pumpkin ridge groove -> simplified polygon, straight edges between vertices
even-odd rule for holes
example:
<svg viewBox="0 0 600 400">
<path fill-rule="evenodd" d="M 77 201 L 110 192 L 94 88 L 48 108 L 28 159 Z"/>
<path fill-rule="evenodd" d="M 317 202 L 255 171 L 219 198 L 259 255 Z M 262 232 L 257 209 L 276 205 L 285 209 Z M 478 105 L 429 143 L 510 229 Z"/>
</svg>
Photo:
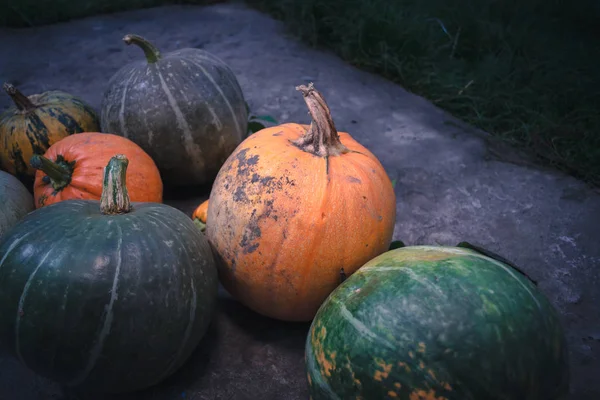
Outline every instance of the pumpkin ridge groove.
<svg viewBox="0 0 600 400">
<path fill-rule="evenodd" d="M 307 291 L 307 287 L 309 282 L 309 278 L 311 277 L 311 273 L 314 267 L 312 263 L 306 272 L 307 273 L 302 276 L 301 281 L 300 290 L 298 290 L 298 293 L 301 297 L 305 295 Z M 323 212 L 321 211 L 327 208 L 324 206 L 328 203 L 330 191 L 324 189 L 322 198 L 320 199 L 320 203 L 318 208 L 319 212 Z M 308 254 L 314 254 L 316 249 L 320 244 L 316 238 L 323 237 L 322 233 L 312 237 L 311 245 Z M 317 228 L 313 228 L 318 229 L 322 232 L 325 228 L 324 227 L 323 221 L 322 219 Z M 324 184 L 327 188 L 330 184 L 330 180 L 328 175 L 328 178 Z M 325 158 L 327 163 L 328 158 L 327 155 Z"/>
<path fill-rule="evenodd" d="M 64 336 L 60 336 L 56 341 L 53 347 L 53 353 L 50 364 L 53 369 L 56 363 L 56 356 L 58 355 L 58 351 L 62 344 L 61 340 Z M 64 326 L 64 315 L 66 311 L 66 305 L 68 300 L 68 296 L 70 287 L 70 284 L 67 284 L 65 290 L 63 297 L 63 301 L 61 305 L 61 310 L 63 310 L 60 321 Z"/>
<path fill-rule="evenodd" d="M 190 302 L 190 317 L 184 333 L 184 336 L 178 349 L 173 359 L 165 369 L 165 371 L 161 377 L 161 380 L 172 373 L 173 369 L 177 367 L 184 350 L 188 344 L 194 326 L 197 303 L 197 292 L 195 287 L 193 278 L 194 272 L 191 266 L 193 261 L 186 247 L 184 245 L 182 249 L 188 261 L 190 268 L 188 275 L 190 282 L 190 289 L 192 294 Z M 155 218 L 155 220 L 159 220 L 161 218 Z"/>
<path fill-rule="evenodd" d="M 0 261 L 0 268 L 1 268 L 5 260 L 15 247 L 16 247 L 34 231 L 31 231 L 24 235 L 20 238 L 12 243 Z"/>
<path fill-rule="evenodd" d="M 46 253 L 42 258 L 38 264 L 33 270 L 26 282 L 20 297 L 19 299 L 17 313 L 15 323 L 15 353 L 20 361 L 27 366 L 22 356 L 20 348 L 20 327 L 22 316 L 24 315 L 23 308 L 33 279 L 50 254 L 64 241 L 64 237 L 52 244 L 45 252 Z M 76 224 L 70 231 L 74 231 L 80 227 Z M 8 255 L 12 249 L 12 245 L 4 256 Z M 55 221 L 51 221 L 47 224 L 49 225 Z"/>
<path fill-rule="evenodd" d="M 51 107 L 44 107 L 40 109 L 46 114 L 54 118 L 62 125 L 70 135 L 77 132 L 83 132 L 84 130 L 74 117 L 69 114 L 66 110 L 56 110 Z"/>
<path fill-rule="evenodd" d="M 364 156 L 369 157 L 368 155 L 362 152 L 355 150 L 349 150 L 349 153 L 354 153 L 359 154 Z"/>
<path fill-rule="evenodd" d="M 30 123 L 26 125 L 25 133 L 29 142 L 34 153 L 43 154 L 50 145 L 49 140 L 49 134 L 48 129 L 46 125 L 41 119 L 37 113 L 32 113 L 29 115 Z M 42 144 L 42 148 L 38 143 L 38 142 Z"/>
<path fill-rule="evenodd" d="M 347 321 L 362 335 L 364 335 L 381 344 L 387 347 L 392 350 L 396 348 L 392 343 L 381 337 L 377 334 L 369 329 L 364 323 L 355 317 L 342 302 L 337 299 L 333 299 L 333 302 L 338 305 L 340 311 L 340 315 Z"/>
<path fill-rule="evenodd" d="M 9 152 L 9 158 L 13 161 L 14 167 L 15 172 L 17 177 L 20 178 L 24 176 L 27 169 L 27 166 L 24 160 L 23 151 L 18 143 L 13 143 L 12 148 Z"/>
<path fill-rule="evenodd" d="M 475 253 L 471 255 L 485 260 L 490 261 L 497 265 L 501 267 L 516 281 L 524 288 L 537 305 L 539 311 L 543 311 L 543 309 L 537 298 L 533 294 L 529 288 L 520 280 L 511 268 L 506 266 L 505 264 L 498 261 L 490 257 Z"/>
<path fill-rule="evenodd" d="M 204 105 L 210 113 L 212 118 L 212 122 L 218 130 L 222 129 L 224 125 L 220 117 L 216 113 L 215 109 L 207 99 L 199 93 L 197 94 L 203 101 Z M 190 70 L 190 74 L 194 73 L 191 67 L 192 65 L 197 67 L 201 69 L 204 76 L 212 82 L 210 75 L 202 68 L 197 64 L 189 60 L 179 60 L 181 65 L 186 67 Z M 188 100 L 185 93 L 181 93 L 184 98 L 184 102 Z M 182 81 L 177 83 L 184 83 L 184 78 Z M 174 81 L 174 76 L 170 78 Z"/>
<path fill-rule="evenodd" d="M 120 107 L 118 116 L 121 127 L 121 134 L 127 138 L 128 134 L 125 122 L 125 110 L 126 96 L 128 91 L 129 85 L 133 79 L 135 75 L 135 70 L 132 70 L 129 77 L 126 82 L 123 88 L 123 92 L 122 97 L 120 103 Z"/>
<path fill-rule="evenodd" d="M 84 370 L 75 378 L 68 383 L 74 386 L 83 383 L 95 366 L 102 352 L 106 337 L 110 334 L 110 330 L 112 326 L 113 318 L 113 309 L 115 301 L 118 297 L 117 293 L 122 263 L 122 253 L 123 235 L 122 228 L 117 224 L 116 224 L 118 235 L 116 250 L 117 261 L 115 268 L 115 272 L 111 289 L 111 296 L 107 305 L 104 320 L 96 341 L 90 352 L 90 357 Z"/>
<path fill-rule="evenodd" d="M 205 61 L 211 63 L 216 66 L 226 69 L 231 73 L 226 74 L 228 81 L 235 89 L 237 94 L 242 98 L 244 97 L 243 93 L 238 81 L 235 78 L 235 74 L 227 64 L 223 60 L 212 54 L 205 51 L 202 55 L 194 54 L 193 57 L 195 59 Z M 170 56 L 184 54 L 183 51 L 188 49 L 180 49 L 182 50 L 177 50 L 170 54 L 172 55 Z M 186 62 L 190 62 L 190 60 L 186 58 Z M 192 64 L 197 65 L 196 62 Z"/>
<path fill-rule="evenodd" d="M 70 285 L 70 283 L 66 285 L 64 294 L 63 295 L 62 307 L 61 309 L 63 312 L 60 318 L 56 318 L 57 322 L 64 324 L 65 320 L 66 306 L 69 299 L 68 297 Z M 61 340 L 65 336 L 60 336 L 56 341 L 54 345 L 54 349 L 51 361 L 51 367 L 53 368 L 55 365 L 56 356 L 59 354 L 59 350 L 63 344 Z M 90 234 L 84 244 L 84 248 L 88 248 L 87 243 L 94 240 L 94 236 L 91 231 Z M 86 228 L 90 227 L 93 229 L 93 218 L 88 218 L 83 222 L 87 223 Z"/>
<path fill-rule="evenodd" d="M 175 114 L 177 123 L 184 134 L 184 148 L 189 157 L 192 164 L 196 164 L 196 167 L 200 170 L 204 168 L 204 163 L 201 158 L 202 150 L 199 146 L 195 144 L 190 127 L 177 102 L 165 81 L 158 65 L 155 67 L 163 90 L 174 113 Z M 198 154 L 191 154 L 195 150 Z"/>
<path fill-rule="evenodd" d="M 87 222 L 86 228 L 90 228 L 89 235 L 87 239 L 83 244 L 82 248 L 89 248 L 87 244 L 95 239 L 94 229 L 93 218 L 88 218 L 84 221 Z M 66 306 L 68 302 L 69 298 L 68 297 L 71 284 L 70 285 L 70 281 L 65 287 L 65 291 L 63 295 L 63 299 L 62 306 L 63 313 L 59 321 L 64 324 L 65 320 Z M 51 363 L 53 369 L 55 365 L 55 360 L 58 353 L 62 345 L 62 340 L 65 336 L 60 336 L 56 342 L 54 348 L 54 352 Z"/>
<path fill-rule="evenodd" d="M 204 77 L 210 81 L 213 86 L 215 86 L 214 82 L 211 75 L 200 65 L 191 60 L 183 60 L 178 60 L 181 67 L 186 67 L 189 72 L 189 76 L 199 75 L 197 71 L 193 67 L 200 69 Z M 203 101 L 203 105 L 207 108 L 210 113 L 213 120 L 212 121 L 217 129 L 221 131 L 224 125 L 219 116 L 216 112 L 210 101 L 201 93 L 195 94 Z M 176 76 L 170 78 L 175 81 L 181 85 L 186 83 L 185 76 Z M 187 97 L 185 92 L 181 93 L 183 97 L 184 102 L 189 101 Z M 190 78 L 191 82 L 195 78 Z M 176 78 L 181 79 L 177 82 Z"/>
<path fill-rule="evenodd" d="M 210 81 L 217 90 L 225 102 L 232 116 L 236 126 L 236 129 L 240 135 L 240 138 L 243 138 L 244 134 L 240 125 L 236 114 L 229 100 L 220 87 L 206 69 L 199 64 L 193 61 L 187 61 L 193 64 L 201 70 L 209 81 Z"/>
</svg>

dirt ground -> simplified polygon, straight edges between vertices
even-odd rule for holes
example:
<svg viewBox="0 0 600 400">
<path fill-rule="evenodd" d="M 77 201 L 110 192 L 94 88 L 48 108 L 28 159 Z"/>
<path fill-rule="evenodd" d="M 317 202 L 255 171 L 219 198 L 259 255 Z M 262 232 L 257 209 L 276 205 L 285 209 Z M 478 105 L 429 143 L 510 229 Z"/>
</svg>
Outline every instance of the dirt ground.
<svg viewBox="0 0 600 400">
<path fill-rule="evenodd" d="M 557 172 L 534 167 L 524 157 L 494 143 L 488 135 L 464 125 L 422 99 L 381 78 L 355 69 L 331 54 L 306 47 L 286 35 L 281 24 L 240 4 L 220 4 L 208 7 L 172 6 L 89 18 L 56 25 L 19 30 L 0 30 L 0 80 L 12 82 L 27 94 L 58 88 L 81 97 L 98 109 L 107 80 L 126 62 L 143 57 L 139 49 L 125 46 L 120 39 L 127 33 L 137 33 L 153 41 L 164 52 L 186 47 L 204 48 L 226 61 L 236 73 L 249 103 L 254 112 L 273 115 L 278 121 L 310 122 L 303 100 L 293 87 L 313 81 L 328 101 L 338 130 L 347 131 L 379 157 L 391 178 L 396 180 L 397 214 L 395 237 L 409 244 L 455 245 L 461 241 L 476 242 L 516 263 L 531 276 L 560 312 L 570 347 L 572 400 L 600 399 L 600 194 L 575 179 Z M 222 292 L 217 316 L 207 337 L 188 363 L 179 372 L 159 386 L 135 395 L 109 397 L 113 400 L 228 399 L 294 400 L 307 398 L 303 353 L 308 324 L 287 324 L 256 316 Z M 10 358 L 0 356 L 0 400 L 65 400 L 69 398 L 60 388 L 30 373 Z M 189 214 L 209 194 L 206 190 L 171 195 L 166 202 Z M 0 97 L 0 109 L 8 105 L 9 98 Z"/>
</svg>

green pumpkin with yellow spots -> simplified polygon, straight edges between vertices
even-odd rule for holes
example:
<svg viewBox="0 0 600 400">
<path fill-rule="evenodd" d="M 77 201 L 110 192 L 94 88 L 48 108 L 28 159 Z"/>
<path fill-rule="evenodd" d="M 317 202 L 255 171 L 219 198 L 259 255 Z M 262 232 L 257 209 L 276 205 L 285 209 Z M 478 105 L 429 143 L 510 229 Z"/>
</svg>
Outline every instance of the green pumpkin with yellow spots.
<svg viewBox="0 0 600 400">
<path fill-rule="evenodd" d="M 14 104 L 0 115 L 0 168 L 5 171 L 15 176 L 25 183 L 32 185 L 36 170 L 30 164 L 31 157 L 35 154 L 43 155 L 50 146 L 65 137 L 75 133 L 100 131 L 99 117 L 92 107 L 80 99 L 68 93 L 56 90 L 26 96 L 10 83 L 3 83 L 3 89 L 11 98 Z"/>
<path fill-rule="evenodd" d="M 410 246 L 389 251 L 371 260 L 341 284 L 322 305 L 312 323 L 306 344 L 306 362 L 311 398 L 315 400 L 352 399 L 373 400 L 386 399 L 421 400 L 566 400 L 569 392 L 569 375 L 566 339 L 555 309 L 532 281 L 511 265 L 472 249 L 458 247 Z"/>
</svg>

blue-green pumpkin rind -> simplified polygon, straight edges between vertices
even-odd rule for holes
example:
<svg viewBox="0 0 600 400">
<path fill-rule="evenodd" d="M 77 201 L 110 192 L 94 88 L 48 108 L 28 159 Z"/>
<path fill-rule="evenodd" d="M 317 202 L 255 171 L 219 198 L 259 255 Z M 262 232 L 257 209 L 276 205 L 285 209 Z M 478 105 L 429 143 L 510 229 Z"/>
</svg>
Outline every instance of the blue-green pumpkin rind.
<svg viewBox="0 0 600 400">
<path fill-rule="evenodd" d="M 524 276 L 507 265 L 468 249 L 424 246 L 411 246 L 390 251 L 372 260 L 356 272 L 335 290 L 321 307 L 313 321 L 306 343 L 306 363 L 312 400 L 334 399 L 471 400 L 561 400 L 567 398 L 569 391 L 569 377 L 566 341 L 557 313 L 543 294 Z"/>
<path fill-rule="evenodd" d="M 133 212 L 119 215 L 101 215 L 99 201 L 68 200 L 38 209 L 27 216 L 0 241 L 0 345 L 34 371 L 67 386 L 102 392 L 127 392 L 144 388 L 158 383 L 178 369 L 191 354 L 207 330 L 216 305 L 218 281 L 214 260 L 208 243 L 189 218 L 177 209 L 159 203 L 133 203 Z"/>
</svg>

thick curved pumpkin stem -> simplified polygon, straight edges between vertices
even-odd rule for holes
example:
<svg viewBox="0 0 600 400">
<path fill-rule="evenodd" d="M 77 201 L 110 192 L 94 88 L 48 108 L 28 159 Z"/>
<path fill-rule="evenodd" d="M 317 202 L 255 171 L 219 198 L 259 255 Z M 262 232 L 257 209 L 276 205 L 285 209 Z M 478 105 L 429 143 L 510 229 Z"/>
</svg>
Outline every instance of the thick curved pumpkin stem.
<svg viewBox="0 0 600 400">
<path fill-rule="evenodd" d="M 132 34 L 128 34 L 122 39 L 127 45 L 134 44 L 140 47 L 143 51 L 149 64 L 156 63 L 161 57 L 161 53 L 154 45 L 144 38 L 138 35 Z"/>
<path fill-rule="evenodd" d="M 68 163 L 62 156 L 58 156 L 56 162 L 53 161 L 41 155 L 34 154 L 30 160 L 30 164 L 32 167 L 45 173 L 49 180 L 49 182 L 52 186 L 54 190 L 59 191 L 71 183 L 73 169 L 75 162 Z"/>
<path fill-rule="evenodd" d="M 308 86 L 302 85 L 295 88 L 302 93 L 312 119 L 309 130 L 300 138 L 293 142 L 296 146 L 305 151 L 321 157 L 336 156 L 349 152 L 349 149 L 341 143 L 340 139 L 333 120 L 331 116 L 329 108 L 321 94 L 315 89 L 312 81 Z"/>
<path fill-rule="evenodd" d="M 125 155 L 117 154 L 111 158 L 107 166 L 104 171 L 104 177 L 100 208 L 102 214 L 109 215 L 122 214 L 130 212 L 132 208 L 126 185 L 126 174 L 129 161 Z"/>
<path fill-rule="evenodd" d="M 26 96 L 22 93 L 13 85 L 7 82 L 3 83 L 3 90 L 9 95 L 16 106 L 20 111 L 26 112 L 35 109 L 36 105 Z"/>
</svg>

